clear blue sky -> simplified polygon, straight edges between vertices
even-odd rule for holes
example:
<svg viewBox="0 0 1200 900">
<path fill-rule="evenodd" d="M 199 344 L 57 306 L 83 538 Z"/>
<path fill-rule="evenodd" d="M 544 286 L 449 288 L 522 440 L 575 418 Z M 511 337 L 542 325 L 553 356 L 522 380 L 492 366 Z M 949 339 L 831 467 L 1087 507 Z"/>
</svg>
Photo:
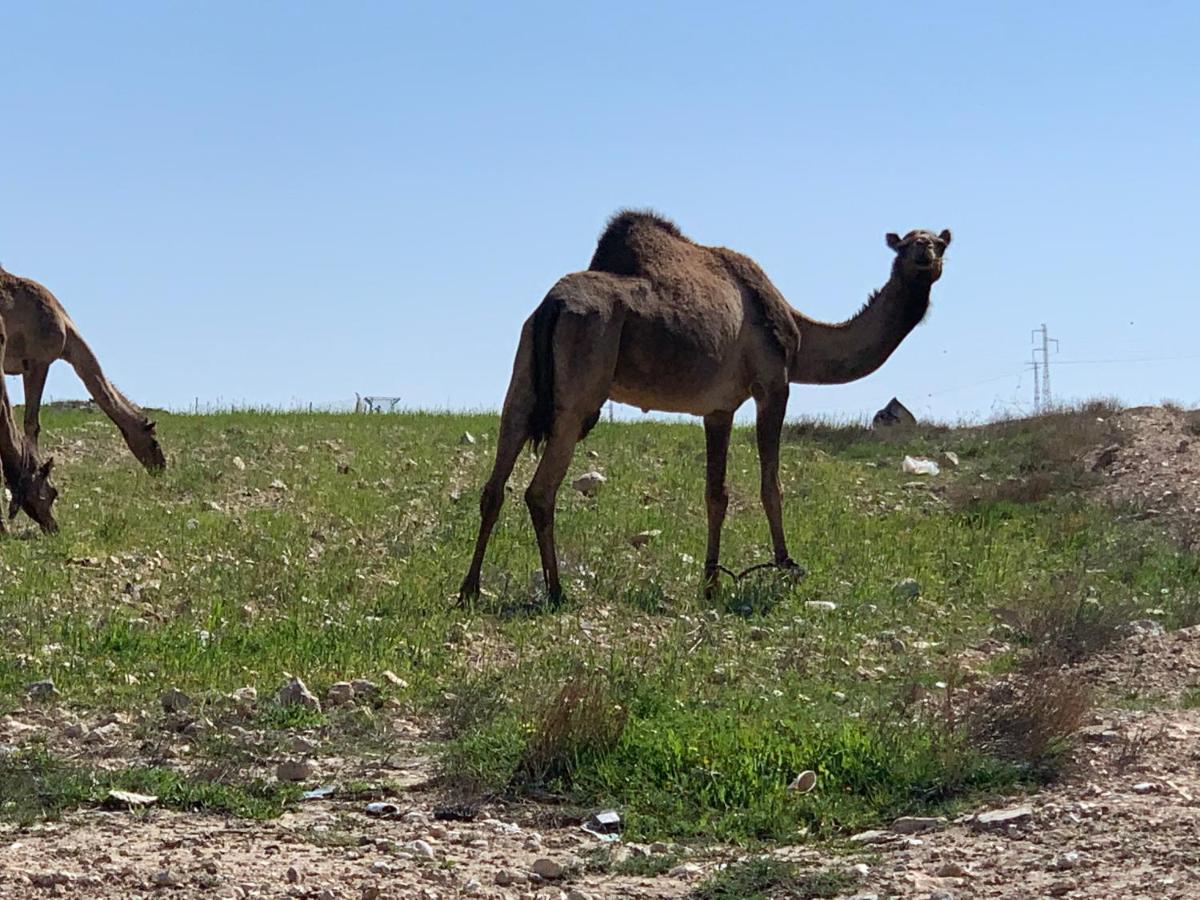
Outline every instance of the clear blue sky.
<svg viewBox="0 0 1200 900">
<path fill-rule="evenodd" d="M 794 388 L 790 412 L 857 416 L 898 395 L 918 412 L 951 419 L 1029 400 L 1029 330 L 1044 321 L 1062 342 L 1061 360 L 1171 358 L 1156 362 L 1061 366 L 1053 374 L 1060 397 L 1116 394 L 1129 402 L 1200 401 L 1200 3 L 523 3 L 120 3 L 5 4 L 0 80 L 6 135 L 0 146 L 0 262 L 47 284 L 62 300 L 119 385 L 141 404 L 186 407 L 195 397 L 275 404 L 352 400 L 353 392 L 397 394 L 416 407 L 497 408 L 504 394 L 520 324 L 560 274 L 585 267 L 603 220 L 619 206 L 655 206 L 699 241 L 727 245 L 754 256 L 795 306 L 819 318 L 844 319 L 889 272 L 884 232 L 951 227 L 956 235 L 930 318 L 876 375 L 847 387 Z M 59 362 L 50 376 L 51 397 L 84 396 L 70 368 Z"/>
</svg>

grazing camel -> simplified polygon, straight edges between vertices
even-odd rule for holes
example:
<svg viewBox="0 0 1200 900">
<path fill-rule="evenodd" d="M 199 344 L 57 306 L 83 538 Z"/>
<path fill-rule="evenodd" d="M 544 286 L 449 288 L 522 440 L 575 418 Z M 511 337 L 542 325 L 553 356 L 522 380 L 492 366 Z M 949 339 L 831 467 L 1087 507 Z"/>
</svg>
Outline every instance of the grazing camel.
<svg viewBox="0 0 1200 900">
<path fill-rule="evenodd" d="M 71 364 L 97 404 L 117 426 L 131 451 L 147 470 L 158 473 L 167 463 L 155 433 L 155 424 L 106 378 L 97 359 L 62 306 L 50 291 L 37 282 L 11 274 L 0 268 L 0 314 L 8 333 L 9 340 L 3 356 L 3 373 L 23 376 L 25 396 L 24 429 L 32 451 L 36 451 L 40 428 L 40 404 L 49 367 L 55 360 L 64 359 Z"/>
<path fill-rule="evenodd" d="M 27 439 L 19 433 L 15 424 L 4 378 L 0 374 L 0 468 L 11 495 L 9 518 L 14 517 L 17 511 L 22 509 L 47 533 L 55 533 L 59 528 L 51 511 L 58 492 L 49 479 L 54 459 L 49 459 L 43 464 L 39 464 L 35 452 Z M 3 320 L 0 318 L 0 354 L 4 351 L 7 340 Z M 4 520 L 0 515 L 0 533 L 7 530 Z"/>
<path fill-rule="evenodd" d="M 569 274 L 557 282 L 524 325 L 501 417 L 494 468 L 480 496 L 481 524 L 472 562 L 460 589 L 460 598 L 477 596 L 486 545 L 501 508 L 505 483 L 526 440 L 545 449 L 525 496 L 535 531 L 549 597 L 561 598 L 554 534 L 555 499 L 576 445 L 597 422 L 603 403 L 610 398 L 642 408 L 702 415 L 706 432 L 708 537 L 705 570 L 706 591 L 713 591 L 719 569 L 719 543 L 727 505 L 726 460 L 734 413 L 749 397 L 756 401 L 762 501 L 770 530 L 776 566 L 799 570 L 788 554 L 782 523 L 782 503 L 778 474 L 780 442 L 790 383 L 837 384 L 864 377 L 879 368 L 928 311 L 931 286 L 940 276 L 951 232 L 910 231 L 904 238 L 889 232 L 885 241 L 895 253 L 890 279 L 853 318 L 837 325 L 815 321 L 792 309 L 754 261 L 729 249 L 695 244 L 672 223 L 652 213 L 625 211 L 613 217 L 601 236 L 587 271 Z"/>
</svg>

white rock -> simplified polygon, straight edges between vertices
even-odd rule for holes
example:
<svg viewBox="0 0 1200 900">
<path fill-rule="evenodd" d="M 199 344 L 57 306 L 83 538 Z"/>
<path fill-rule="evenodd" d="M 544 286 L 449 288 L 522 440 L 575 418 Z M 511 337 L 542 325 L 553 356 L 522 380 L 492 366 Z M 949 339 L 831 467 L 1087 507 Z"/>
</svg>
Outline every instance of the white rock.
<svg viewBox="0 0 1200 900">
<path fill-rule="evenodd" d="M 114 721 L 100 726 L 88 732 L 84 739 L 84 743 L 95 744 L 101 744 L 116 738 L 120 733 L 120 725 Z"/>
<path fill-rule="evenodd" d="M 300 678 L 294 677 L 278 692 L 277 699 L 279 704 L 286 707 L 295 705 L 299 705 L 319 712 L 321 708 L 320 700 L 311 692 Z"/>
<path fill-rule="evenodd" d="M 1020 824 L 1026 822 L 1032 818 L 1032 808 L 1028 806 L 1014 807 L 980 813 L 972 822 L 977 826 L 983 828 L 1005 827 L 1012 824 Z"/>
<path fill-rule="evenodd" d="M 675 878 L 690 879 L 700 875 L 703 871 L 698 864 L 689 862 L 676 866 L 669 870 L 668 875 Z"/>
<path fill-rule="evenodd" d="M 888 831 L 873 829 L 858 833 L 850 837 L 849 841 L 855 843 L 868 845 L 889 842 L 896 839 L 895 835 Z"/>
<path fill-rule="evenodd" d="M 244 686 L 233 691 L 230 695 L 230 699 L 239 706 L 252 706 L 257 700 L 257 691 L 255 687 L 251 686 Z"/>
<path fill-rule="evenodd" d="M 1050 868 L 1061 871 L 1069 870 L 1077 867 L 1081 859 L 1081 854 L 1076 851 L 1068 851 L 1055 858 Z"/>
<path fill-rule="evenodd" d="M 1132 786 L 1132 790 L 1138 794 L 1148 794 L 1156 792 L 1159 790 L 1159 784 L 1152 782 L 1140 782 Z"/>
<path fill-rule="evenodd" d="M 246 464 L 240 456 L 235 456 L 230 460 L 233 466 L 240 471 L 245 471 L 246 468 Z"/>
<path fill-rule="evenodd" d="M 436 858 L 436 854 L 432 846 L 424 840 L 417 839 L 409 842 L 403 845 L 403 849 L 417 856 L 432 860 Z"/>
<path fill-rule="evenodd" d="M 810 600 L 805 602 L 805 607 L 814 611 L 831 612 L 837 610 L 837 605 L 835 602 L 822 600 Z"/>
<path fill-rule="evenodd" d="M 459 444 L 463 446 L 468 446 L 476 444 L 476 438 L 468 431 L 464 431 L 459 440 Z"/>
<path fill-rule="evenodd" d="M 408 683 L 390 670 L 388 670 L 383 673 L 383 679 L 393 686 L 400 689 L 404 689 L 408 687 Z"/>
<path fill-rule="evenodd" d="M 870 873 L 870 866 L 864 863 L 857 863 L 850 866 L 848 870 L 849 875 L 860 880 L 868 877 Z"/>
<path fill-rule="evenodd" d="M 606 482 L 605 476 L 596 471 L 589 471 L 576 478 L 572 483 L 573 488 L 586 496 L 594 496 L 598 490 L 600 485 Z"/>
<path fill-rule="evenodd" d="M 655 538 L 661 535 L 661 529 L 650 529 L 652 530 L 643 531 L 633 535 L 629 540 L 630 544 L 635 548 L 640 548 L 650 543 Z"/>
</svg>

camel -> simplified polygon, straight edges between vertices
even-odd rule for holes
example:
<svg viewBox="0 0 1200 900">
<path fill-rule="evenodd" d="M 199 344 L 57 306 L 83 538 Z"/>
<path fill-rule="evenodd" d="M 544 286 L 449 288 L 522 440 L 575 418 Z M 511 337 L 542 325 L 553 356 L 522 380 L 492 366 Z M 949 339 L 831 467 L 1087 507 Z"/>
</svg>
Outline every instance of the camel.
<svg viewBox="0 0 1200 900">
<path fill-rule="evenodd" d="M 59 529 L 51 508 L 59 493 L 49 480 L 54 459 L 49 459 L 43 464 L 39 464 L 36 454 L 28 440 L 17 431 L 4 378 L 0 375 L 0 466 L 11 495 L 9 518 L 14 517 L 17 511 L 22 509 L 47 533 L 54 533 Z M 0 354 L 6 349 L 7 337 L 2 318 L 0 318 Z M 0 532 L 7 531 L 3 517 L 0 517 Z"/>
<path fill-rule="evenodd" d="M 57 359 L 64 359 L 72 365 L 96 403 L 116 425 L 133 454 L 147 470 L 155 474 L 165 467 L 166 461 L 156 436 L 154 423 L 106 378 L 94 354 L 60 303 L 50 291 L 37 282 L 11 274 L 0 268 L 0 313 L 9 336 L 3 359 L 3 374 L 23 376 L 25 396 L 24 429 L 32 451 L 36 452 L 40 429 L 40 404 L 49 368 Z"/>
<path fill-rule="evenodd" d="M 786 570 L 803 571 L 789 556 L 782 523 L 782 498 L 778 475 L 781 432 L 791 383 L 838 384 L 860 379 L 879 368 L 928 311 L 932 284 L 939 278 L 951 233 L 914 230 L 902 237 L 889 232 L 885 241 L 895 254 L 890 278 L 851 319 L 835 325 L 810 319 L 791 307 L 755 262 L 727 248 L 700 245 L 685 237 L 675 224 L 650 212 L 619 211 L 601 234 L 588 270 L 560 278 L 524 324 L 501 416 L 494 466 L 480 498 L 481 524 L 472 560 L 459 592 L 460 600 L 478 596 L 483 555 L 503 502 L 504 486 L 525 443 L 543 452 L 525 497 L 535 531 L 548 595 L 553 602 L 562 597 L 554 539 L 555 500 L 577 443 L 591 430 L 608 398 L 649 410 L 687 413 L 703 417 L 707 450 L 706 497 L 708 536 L 704 572 L 706 593 L 716 590 L 721 532 L 727 506 L 726 460 L 735 411 L 752 396 L 757 406 L 756 432 L 761 474 L 760 493 L 772 540 L 774 564 Z"/>
</svg>

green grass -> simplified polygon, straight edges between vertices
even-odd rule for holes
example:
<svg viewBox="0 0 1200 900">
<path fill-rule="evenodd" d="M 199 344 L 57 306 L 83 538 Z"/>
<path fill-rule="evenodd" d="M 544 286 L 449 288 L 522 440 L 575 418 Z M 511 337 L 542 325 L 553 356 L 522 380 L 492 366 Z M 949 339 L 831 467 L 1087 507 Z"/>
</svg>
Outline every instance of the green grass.
<svg viewBox="0 0 1200 900">
<path fill-rule="evenodd" d="M 836 835 L 907 813 L 943 809 L 1035 779 L 1036 769 L 978 747 L 953 721 L 910 700 L 954 672 L 956 654 L 990 636 L 1027 645 L 993 610 L 1027 609 L 1069 587 L 1098 608 L 1139 614 L 1157 607 L 1168 625 L 1192 624 L 1200 610 L 1200 564 L 1144 529 L 1084 500 L 1066 448 L 1107 437 L 1091 413 L 967 429 L 928 429 L 900 437 L 825 426 L 792 427 L 781 457 L 790 552 L 811 574 L 798 582 L 758 572 L 708 602 L 699 590 L 705 539 L 702 428 L 688 424 L 601 422 L 577 455 L 571 475 L 597 467 L 609 479 L 595 499 L 563 487 L 556 524 L 568 600 L 553 611 L 533 605 L 537 551 L 520 496 L 537 460 L 522 456 L 484 568 L 484 597 L 462 609 L 451 599 L 465 570 L 478 525 L 477 494 L 490 466 L 497 420 L 494 415 L 236 414 L 158 417 L 171 467 L 158 479 L 141 471 L 106 420 L 83 412 L 47 413 L 42 441 L 59 456 L 59 536 L 0 542 L 0 713 L 20 707 L 28 682 L 52 677 L 75 716 L 154 708 L 162 691 L 178 686 L 226 728 L 224 694 L 248 684 L 261 699 L 251 725 L 276 736 L 316 729 L 344 756 L 378 748 L 387 732 L 387 710 L 304 712 L 274 708 L 268 699 L 292 674 L 321 695 L 331 682 L 364 676 L 380 683 L 404 713 L 424 720 L 450 786 L 482 795 L 550 789 L 578 805 L 619 807 L 630 837 L 750 842 Z M 734 434 L 722 561 L 735 571 L 770 558 L 751 429 Z M 963 462 L 929 484 L 900 473 L 902 456 L 954 450 Z M 1054 489 L 990 494 L 986 485 L 1050 473 Z M 803 768 L 818 771 L 818 789 L 796 797 L 785 786 Z M 195 741 L 197 761 L 230 753 L 228 741 Z M 276 798 L 222 808 L 263 815 L 287 798 Z M 920 597 L 908 600 L 892 589 L 904 577 L 920 582 Z M 637 550 L 628 538 L 655 528 L 662 533 Z M 385 669 L 408 682 L 402 690 L 382 683 Z M 831 613 L 807 607 L 814 599 L 837 604 Z M 224 788 L 255 794 L 246 779 Z"/>
<path fill-rule="evenodd" d="M 271 818 L 279 815 L 289 803 L 299 796 L 300 790 L 293 786 L 256 780 L 240 784 L 227 784 L 184 776 L 177 772 L 157 767 L 141 767 L 119 771 L 108 771 L 65 761 L 37 747 L 0 756 L 0 813 L 5 819 L 27 825 L 43 819 L 53 819 L 72 809 L 102 803 L 110 790 L 132 791 L 157 797 L 159 805 L 169 809 L 230 814 L 248 818 Z"/>
<path fill-rule="evenodd" d="M 809 900 L 813 898 L 829 898 L 849 893 L 855 882 L 853 877 L 845 873 L 829 870 L 801 873 L 794 864 L 768 858 L 759 858 L 733 864 L 718 873 L 687 896 L 689 900 Z"/>
</svg>

